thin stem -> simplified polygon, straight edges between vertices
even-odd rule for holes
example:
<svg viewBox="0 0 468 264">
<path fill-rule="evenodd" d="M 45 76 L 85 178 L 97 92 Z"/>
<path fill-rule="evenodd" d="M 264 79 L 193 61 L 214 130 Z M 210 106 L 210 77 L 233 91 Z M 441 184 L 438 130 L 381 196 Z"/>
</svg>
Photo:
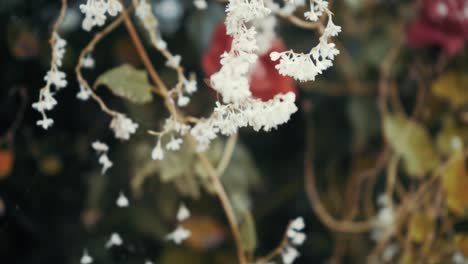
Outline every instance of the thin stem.
<svg viewBox="0 0 468 264">
<path fill-rule="evenodd" d="M 215 189 L 217 195 L 220 201 L 225 213 L 229 223 L 237 248 L 237 252 L 239 260 L 239 263 L 243 264 L 247 263 L 246 257 L 243 250 L 241 240 L 241 235 L 236 217 L 234 211 L 227 194 L 214 167 L 212 165 L 205 154 L 199 153 L 198 156 L 208 173 L 211 179 Z"/>
<path fill-rule="evenodd" d="M 199 153 L 198 157 L 207 171 L 213 183 L 217 196 L 220 201 L 227 218 L 236 244 L 238 257 L 241 264 L 246 264 L 247 262 L 241 243 L 241 237 L 238 223 L 234 213 L 234 210 L 226 192 L 220 180 L 220 176 L 208 159 L 203 153 Z M 176 109 L 169 95 L 167 87 L 165 86 L 151 62 L 145 49 L 127 12 L 123 10 L 122 15 L 125 25 L 135 47 L 142 61 L 149 73 L 150 77 L 153 81 L 158 86 L 160 93 L 164 99 L 166 107 L 171 113 L 177 117 Z M 181 116 L 180 120 L 185 121 Z"/>
<path fill-rule="evenodd" d="M 231 135 L 226 144 L 224 150 L 224 152 L 216 170 L 217 171 L 217 175 L 222 176 L 227 168 L 230 162 L 237 143 L 238 135 L 237 133 L 233 135 Z"/>
<path fill-rule="evenodd" d="M 95 34 L 93 38 L 83 50 L 82 50 L 78 59 L 78 63 L 75 68 L 76 75 L 79 82 L 82 85 L 87 89 L 91 96 L 99 105 L 102 110 L 106 113 L 113 117 L 119 114 L 119 113 L 113 110 L 109 109 L 102 99 L 97 95 L 83 76 L 81 71 L 83 58 L 88 54 L 93 51 L 98 42 L 104 38 L 108 34 L 113 31 L 116 27 L 120 25 L 123 20 L 123 16 L 121 14 L 118 18 L 101 31 Z"/>
</svg>

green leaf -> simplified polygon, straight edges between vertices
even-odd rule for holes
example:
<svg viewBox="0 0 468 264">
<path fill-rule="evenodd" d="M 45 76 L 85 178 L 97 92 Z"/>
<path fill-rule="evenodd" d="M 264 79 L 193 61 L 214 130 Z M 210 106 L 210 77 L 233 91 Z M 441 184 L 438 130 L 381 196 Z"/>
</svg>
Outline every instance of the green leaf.
<svg viewBox="0 0 468 264">
<path fill-rule="evenodd" d="M 425 175 L 439 164 L 439 160 L 437 156 L 431 139 L 429 134 L 424 127 L 419 124 L 400 115 L 387 115 L 384 119 L 384 129 L 385 135 L 389 143 L 402 158 L 406 166 L 406 170 L 409 175 L 415 177 L 421 177 Z"/>
<path fill-rule="evenodd" d="M 151 91 L 153 87 L 149 82 L 145 71 L 136 69 L 132 66 L 128 64 L 125 64 L 108 71 L 99 76 L 94 86 L 95 87 L 102 85 L 107 87 L 116 95 L 124 98 L 134 103 L 141 104 L 147 103 L 153 100 L 152 92 Z"/>
</svg>

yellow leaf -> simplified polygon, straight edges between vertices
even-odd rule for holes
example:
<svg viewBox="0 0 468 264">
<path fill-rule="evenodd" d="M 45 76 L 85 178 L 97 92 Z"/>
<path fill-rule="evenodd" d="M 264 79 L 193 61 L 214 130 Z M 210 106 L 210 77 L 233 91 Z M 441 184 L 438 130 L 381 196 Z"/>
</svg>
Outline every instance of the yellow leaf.
<svg viewBox="0 0 468 264">
<path fill-rule="evenodd" d="M 409 225 L 409 236 L 411 240 L 417 243 L 421 243 L 425 241 L 430 235 L 434 227 L 434 223 L 433 222 L 426 214 L 422 213 L 416 213 L 412 215 Z"/>
<path fill-rule="evenodd" d="M 385 135 L 389 143 L 402 158 L 405 164 L 406 170 L 409 175 L 415 177 L 421 177 L 425 175 L 439 164 L 439 160 L 436 154 L 430 135 L 423 126 L 400 115 L 390 115 L 390 114 L 384 117 L 384 129 Z"/>
<path fill-rule="evenodd" d="M 440 97 L 449 101 L 453 106 L 458 107 L 468 104 L 468 77 L 466 74 L 455 72 L 450 72 L 443 75 L 437 80 L 433 83 L 432 87 L 432 91 L 435 95 Z"/>
<path fill-rule="evenodd" d="M 459 215 L 463 215 L 468 207 L 468 173 L 466 168 L 464 156 L 462 152 L 458 152 L 450 159 L 444 172 L 443 173 L 443 186 L 446 196 L 446 202 L 449 209 L 454 213 Z"/>
</svg>

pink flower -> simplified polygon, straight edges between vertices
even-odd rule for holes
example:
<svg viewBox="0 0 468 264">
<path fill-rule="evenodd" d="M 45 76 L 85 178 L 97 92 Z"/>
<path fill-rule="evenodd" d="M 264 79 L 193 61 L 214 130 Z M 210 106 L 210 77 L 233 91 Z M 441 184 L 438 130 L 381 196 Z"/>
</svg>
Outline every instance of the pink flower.
<svg viewBox="0 0 468 264">
<path fill-rule="evenodd" d="M 444 53 L 450 56 L 454 56 L 462 50 L 465 43 L 468 39 L 468 0 L 423 0 L 419 16 L 409 27 L 407 34 L 409 44 L 415 48 L 419 48 L 431 45 L 436 45 L 440 47 Z"/>
</svg>

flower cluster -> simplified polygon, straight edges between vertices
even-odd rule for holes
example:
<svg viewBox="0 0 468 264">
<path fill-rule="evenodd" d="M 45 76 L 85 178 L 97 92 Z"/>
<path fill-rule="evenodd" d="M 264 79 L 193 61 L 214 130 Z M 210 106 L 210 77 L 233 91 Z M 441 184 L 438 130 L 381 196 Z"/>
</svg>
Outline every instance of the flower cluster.
<svg viewBox="0 0 468 264">
<path fill-rule="evenodd" d="M 190 217 L 190 212 L 184 204 L 181 204 L 178 210 L 177 215 L 177 220 L 179 224 L 175 230 L 167 235 L 165 239 L 173 241 L 176 244 L 180 244 L 185 240 L 190 237 L 191 233 L 191 231 L 189 230 L 184 228 L 180 223 L 186 220 Z"/>
<path fill-rule="evenodd" d="M 109 239 L 106 243 L 105 247 L 108 248 L 110 248 L 114 246 L 121 246 L 123 243 L 123 239 L 121 237 L 118 233 L 112 233 L 110 238 Z"/>
<path fill-rule="evenodd" d="M 130 135 L 135 133 L 139 125 L 138 124 L 133 122 L 130 118 L 128 118 L 123 114 L 117 114 L 112 120 L 110 124 L 110 128 L 114 131 L 114 134 L 116 138 L 124 140 L 128 140 L 130 137 Z"/>
<path fill-rule="evenodd" d="M 105 174 L 107 170 L 113 166 L 113 162 L 109 159 L 107 154 L 109 150 L 109 149 L 108 145 L 99 141 L 96 141 L 92 143 L 92 148 L 96 151 L 99 156 L 98 162 L 102 165 L 102 169 L 100 173 Z"/>
<path fill-rule="evenodd" d="M 39 96 L 39 100 L 31 105 L 36 110 L 41 113 L 42 119 L 37 121 L 37 125 L 43 127 L 43 129 L 47 129 L 53 125 L 53 119 L 47 117 L 46 112 L 51 110 L 56 106 L 57 102 L 54 97 L 54 93 L 53 88 L 57 91 L 67 86 L 66 75 L 65 73 L 59 70 L 59 68 L 62 64 L 63 57 L 65 52 L 66 41 L 59 36 L 55 31 L 52 36 L 52 41 L 53 45 L 52 50 L 52 55 L 51 68 L 47 73 L 44 79 L 46 81 L 46 85 L 40 90 Z"/>
<path fill-rule="evenodd" d="M 295 98 L 294 93 L 290 92 L 286 94 L 278 94 L 272 99 L 266 102 L 252 98 L 245 99 L 242 103 L 222 104 L 218 102 L 213 114 L 210 118 L 199 122 L 191 129 L 191 135 L 197 140 L 197 151 L 201 152 L 206 150 L 212 140 L 216 138 L 218 134 L 228 136 L 236 133 L 239 128 L 250 126 L 256 131 L 262 130 L 269 131 L 279 125 L 286 123 L 289 119 L 291 115 L 297 111 L 297 107 L 294 102 Z"/>
<path fill-rule="evenodd" d="M 289 240 L 289 244 L 285 247 L 283 249 L 281 253 L 282 260 L 284 264 L 289 264 L 293 263 L 296 258 L 300 256 L 299 252 L 295 247 L 299 246 L 303 244 L 306 238 L 306 236 L 303 232 L 305 225 L 304 221 L 302 217 L 298 217 L 290 223 L 286 234 Z"/>
<path fill-rule="evenodd" d="M 255 53 L 259 56 L 257 61 L 251 68 L 248 75 L 250 90 L 253 97 L 266 101 L 271 99 L 276 95 L 282 93 L 293 92 L 298 94 L 293 79 L 287 76 L 281 76 L 275 68 L 277 63 L 272 61 L 268 55 L 272 52 L 281 52 L 287 50 L 281 39 L 277 37 L 275 32 L 276 18 L 273 16 L 268 16 L 267 18 L 259 20 L 255 20 L 253 24 L 258 28 L 261 33 L 257 33 L 256 37 L 259 48 Z M 214 30 L 209 48 L 203 56 L 202 61 L 203 70 L 208 77 L 219 71 L 222 66 L 219 59 L 222 54 L 231 49 L 232 37 L 226 34 L 226 28 L 224 24 L 219 24 Z"/>
<path fill-rule="evenodd" d="M 121 3 L 117 0 L 87 0 L 85 4 L 81 4 L 80 7 L 81 12 L 86 15 L 82 23 L 82 28 L 87 31 L 89 31 L 95 26 L 103 26 L 105 23 L 107 18 L 106 13 L 107 13 L 111 16 L 116 16 L 120 12 L 121 12 L 123 8 Z"/>
<path fill-rule="evenodd" d="M 227 14 L 226 19 L 226 33 L 232 37 L 231 51 L 224 53 L 221 57 L 221 69 L 210 77 L 212 87 L 221 94 L 225 103 L 238 102 L 251 96 L 249 84 L 248 73 L 251 65 L 256 62 L 258 56 L 255 52 L 259 49 L 256 42 L 256 31 L 254 27 L 248 27 L 247 24 L 253 20 L 262 18 L 270 13 L 270 10 L 264 6 L 263 1 L 259 0 L 246 1 L 244 0 L 230 0 L 226 10 Z"/>
<path fill-rule="evenodd" d="M 163 160 L 164 156 L 164 151 L 162 145 L 162 138 L 170 133 L 171 133 L 170 139 L 168 143 L 166 143 L 165 148 L 171 151 L 176 151 L 180 149 L 183 142 L 183 136 L 190 130 L 190 126 L 179 122 L 170 118 L 166 120 L 163 131 L 159 133 L 154 133 L 158 136 L 158 140 L 156 145 L 152 151 L 151 156 L 153 160 Z M 174 137 L 174 133 L 180 135 L 180 137 Z"/>
<path fill-rule="evenodd" d="M 116 201 L 116 205 L 121 208 L 124 208 L 129 206 L 129 201 L 128 199 L 122 191 L 119 194 L 119 195 Z"/>
<path fill-rule="evenodd" d="M 322 74 L 324 70 L 330 68 L 333 64 L 334 57 L 339 54 L 339 51 L 334 43 L 328 42 L 329 38 L 336 36 L 341 32 L 341 27 L 334 24 L 332 18 L 332 13 L 327 9 L 328 5 L 328 2 L 323 0 L 312 0 L 310 11 L 305 12 L 304 16 L 309 20 L 316 22 L 320 16 L 326 13 L 328 17 L 328 22 L 319 40 L 319 44 L 312 48 L 309 53 L 297 53 L 291 50 L 282 52 L 273 52 L 269 55 L 273 61 L 280 60 L 276 67 L 280 74 L 292 77 L 300 81 L 313 81 L 318 74 Z"/>
</svg>

